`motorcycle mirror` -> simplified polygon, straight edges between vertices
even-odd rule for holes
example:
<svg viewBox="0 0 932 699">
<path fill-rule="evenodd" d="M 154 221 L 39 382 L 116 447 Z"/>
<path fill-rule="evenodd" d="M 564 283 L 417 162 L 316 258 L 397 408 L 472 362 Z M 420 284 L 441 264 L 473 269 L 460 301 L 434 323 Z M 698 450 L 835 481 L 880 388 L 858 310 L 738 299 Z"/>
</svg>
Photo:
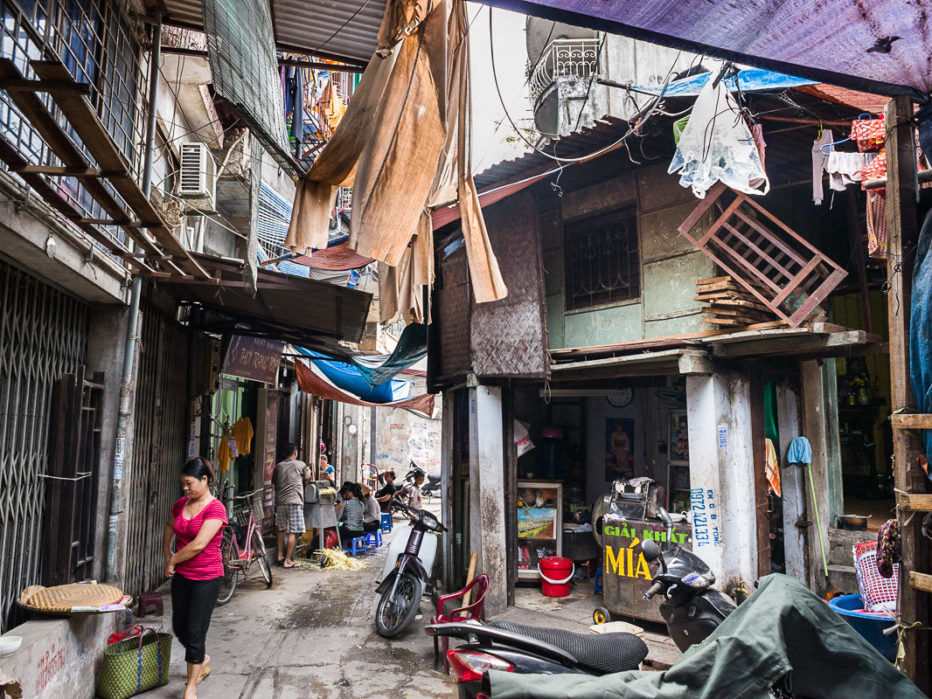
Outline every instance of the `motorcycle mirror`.
<svg viewBox="0 0 932 699">
<path fill-rule="evenodd" d="M 661 548 L 653 540 L 647 539 L 641 542 L 641 551 L 646 561 L 651 562 L 659 560 L 664 574 L 667 570 L 666 565 Z"/>
</svg>

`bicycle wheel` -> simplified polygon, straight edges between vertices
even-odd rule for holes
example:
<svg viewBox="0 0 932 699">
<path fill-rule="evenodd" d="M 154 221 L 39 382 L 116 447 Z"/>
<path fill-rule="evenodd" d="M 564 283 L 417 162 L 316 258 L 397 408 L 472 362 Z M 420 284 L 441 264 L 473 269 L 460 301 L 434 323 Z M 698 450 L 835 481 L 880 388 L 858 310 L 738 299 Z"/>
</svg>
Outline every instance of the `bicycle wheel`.
<svg viewBox="0 0 932 699">
<path fill-rule="evenodd" d="M 227 528 L 224 528 L 221 545 L 221 550 L 224 574 L 221 582 L 217 605 L 224 605 L 231 599 L 234 594 L 238 580 L 239 570 L 235 563 L 237 558 L 235 546 L 232 535 Z"/>
<path fill-rule="evenodd" d="M 258 530 L 254 530 L 252 542 L 253 554 L 254 559 L 257 563 L 261 574 L 267 588 L 271 587 L 272 583 L 272 571 L 268 559 L 264 542 Z"/>
</svg>

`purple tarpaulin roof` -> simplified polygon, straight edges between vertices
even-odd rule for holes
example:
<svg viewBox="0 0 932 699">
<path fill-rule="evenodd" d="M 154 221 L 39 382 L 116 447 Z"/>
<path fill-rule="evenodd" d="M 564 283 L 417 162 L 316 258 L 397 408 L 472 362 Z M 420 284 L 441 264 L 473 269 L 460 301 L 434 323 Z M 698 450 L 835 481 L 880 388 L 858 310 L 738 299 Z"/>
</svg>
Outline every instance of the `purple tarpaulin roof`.
<svg viewBox="0 0 932 699">
<path fill-rule="evenodd" d="M 932 1 L 928 0 L 781 0 L 482 0 L 485 4 L 695 51 L 819 81 L 888 95 L 907 94 L 922 98 L 932 91 Z"/>
</svg>

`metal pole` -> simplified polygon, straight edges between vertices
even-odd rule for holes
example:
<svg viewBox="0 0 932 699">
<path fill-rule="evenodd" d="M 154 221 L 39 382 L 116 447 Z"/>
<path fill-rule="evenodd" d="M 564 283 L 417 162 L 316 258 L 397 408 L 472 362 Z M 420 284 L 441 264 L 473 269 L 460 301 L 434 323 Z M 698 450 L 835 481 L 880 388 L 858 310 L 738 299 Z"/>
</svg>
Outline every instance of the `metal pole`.
<svg viewBox="0 0 932 699">
<path fill-rule="evenodd" d="M 132 412 L 134 391 L 133 378 L 137 339 L 139 327 L 139 314 L 142 280 L 138 274 L 133 280 L 121 383 L 120 403 L 112 469 L 112 484 L 107 543 L 106 570 L 106 579 L 111 582 L 117 578 L 116 556 L 125 462 L 128 455 L 126 451 L 126 437 Z M 153 154 L 157 114 L 158 76 L 161 46 L 161 16 L 157 14 L 155 22 L 151 26 L 151 42 L 148 104 L 149 108 L 145 147 L 142 188 L 148 199 L 151 190 Z"/>
</svg>

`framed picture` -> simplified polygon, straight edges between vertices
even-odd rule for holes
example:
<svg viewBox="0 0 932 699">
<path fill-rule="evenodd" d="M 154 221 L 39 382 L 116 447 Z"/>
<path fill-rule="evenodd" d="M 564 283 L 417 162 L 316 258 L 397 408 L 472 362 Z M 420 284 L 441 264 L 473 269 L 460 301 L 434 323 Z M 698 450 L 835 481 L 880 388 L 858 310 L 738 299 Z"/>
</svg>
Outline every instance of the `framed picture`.
<svg viewBox="0 0 932 699">
<path fill-rule="evenodd" d="M 689 458 L 688 425 L 686 411 L 682 409 L 669 410 L 669 463 L 672 465 L 689 465 Z"/>
<path fill-rule="evenodd" d="M 634 457 L 635 423 L 634 419 L 626 418 L 607 418 L 605 430 L 605 481 L 609 482 L 619 478 L 630 478 L 634 476 Z"/>
</svg>

